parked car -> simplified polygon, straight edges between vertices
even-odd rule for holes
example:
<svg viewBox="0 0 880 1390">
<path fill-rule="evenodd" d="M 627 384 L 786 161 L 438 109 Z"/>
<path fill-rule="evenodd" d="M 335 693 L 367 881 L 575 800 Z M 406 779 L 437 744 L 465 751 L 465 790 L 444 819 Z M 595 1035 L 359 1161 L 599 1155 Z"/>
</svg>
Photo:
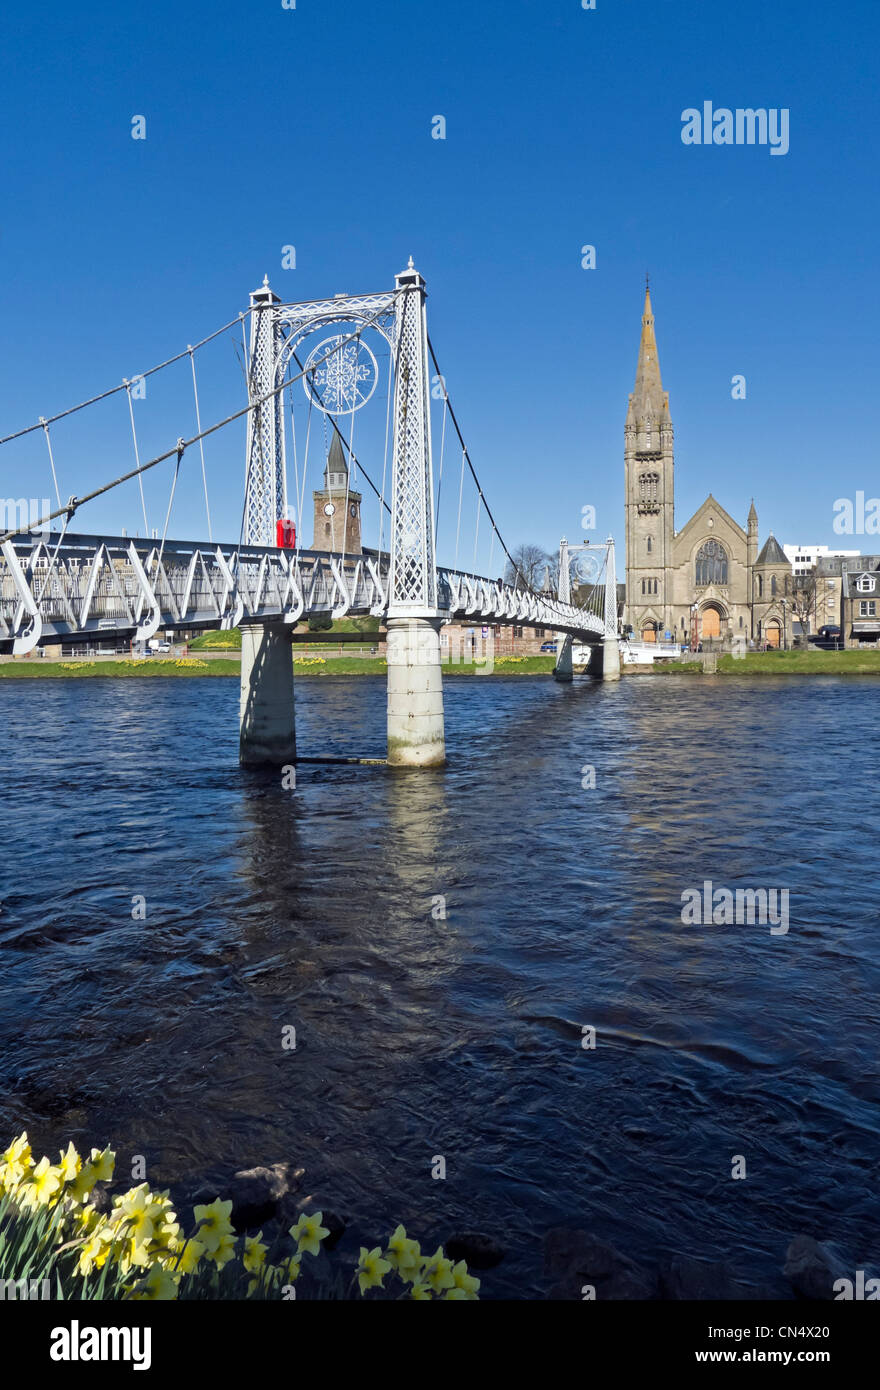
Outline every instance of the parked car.
<svg viewBox="0 0 880 1390">
<path fill-rule="evenodd" d="M 154 649 L 157 654 L 170 654 L 172 649 L 170 645 L 167 641 L 161 641 Z"/>
<path fill-rule="evenodd" d="M 838 625 L 828 624 L 820 627 L 817 634 L 810 634 L 808 641 L 821 649 L 838 650 L 843 648 L 843 641 L 841 629 Z"/>
<path fill-rule="evenodd" d="M 557 641 L 547 641 L 541 644 L 540 651 L 543 653 L 557 653 Z"/>
</svg>

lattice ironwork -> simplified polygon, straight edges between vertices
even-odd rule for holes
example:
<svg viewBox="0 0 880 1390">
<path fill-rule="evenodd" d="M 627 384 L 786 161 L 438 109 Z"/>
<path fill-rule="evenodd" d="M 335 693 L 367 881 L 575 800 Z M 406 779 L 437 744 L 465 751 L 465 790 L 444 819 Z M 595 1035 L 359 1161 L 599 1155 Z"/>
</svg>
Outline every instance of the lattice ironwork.
<svg viewBox="0 0 880 1390">
<path fill-rule="evenodd" d="M 396 277 L 397 287 L 404 291 L 397 305 L 397 365 L 394 408 L 394 438 L 389 616 L 433 616 L 438 612 L 434 528 L 427 334 L 425 306 L 425 282 L 410 262 L 408 269 Z"/>
</svg>

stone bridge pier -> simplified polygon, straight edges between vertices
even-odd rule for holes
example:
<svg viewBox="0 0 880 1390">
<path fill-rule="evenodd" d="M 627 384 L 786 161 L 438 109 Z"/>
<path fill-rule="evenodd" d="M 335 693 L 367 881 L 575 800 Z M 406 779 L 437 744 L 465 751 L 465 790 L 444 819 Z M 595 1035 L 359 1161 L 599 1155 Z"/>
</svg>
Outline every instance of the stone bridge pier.
<svg viewBox="0 0 880 1390">
<path fill-rule="evenodd" d="M 242 766 L 279 766 L 296 761 L 293 664 L 291 638 L 292 628 L 289 624 L 268 622 L 256 624 L 241 624 L 240 761 Z"/>
</svg>

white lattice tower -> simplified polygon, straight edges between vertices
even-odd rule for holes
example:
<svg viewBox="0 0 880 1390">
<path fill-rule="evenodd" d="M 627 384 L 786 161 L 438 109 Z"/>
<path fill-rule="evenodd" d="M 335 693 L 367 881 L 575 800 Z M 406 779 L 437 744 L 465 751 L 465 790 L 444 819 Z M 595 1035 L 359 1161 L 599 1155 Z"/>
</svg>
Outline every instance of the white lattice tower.
<svg viewBox="0 0 880 1390">
<path fill-rule="evenodd" d="M 435 554 L 427 331 L 425 304 L 425 281 L 413 267 L 411 258 L 407 270 L 395 276 L 397 287 L 406 291 L 397 302 L 396 315 L 397 367 L 395 387 L 390 565 L 389 617 L 434 617 L 438 614 Z"/>
<path fill-rule="evenodd" d="M 609 536 L 606 543 L 607 547 L 605 600 L 604 618 L 606 638 L 616 638 L 618 630 L 617 611 L 617 593 L 614 540 Z"/>
<path fill-rule="evenodd" d="M 280 391 L 255 407 L 248 416 L 246 493 L 243 541 L 248 545 L 274 546 L 276 541 L 276 521 L 286 515 L 287 498 L 282 395 Z M 249 402 L 254 403 L 279 386 L 280 322 L 275 307 L 281 300 L 270 290 L 266 276 L 262 287 L 250 295 L 251 315 L 250 356 L 248 374 Z"/>
</svg>

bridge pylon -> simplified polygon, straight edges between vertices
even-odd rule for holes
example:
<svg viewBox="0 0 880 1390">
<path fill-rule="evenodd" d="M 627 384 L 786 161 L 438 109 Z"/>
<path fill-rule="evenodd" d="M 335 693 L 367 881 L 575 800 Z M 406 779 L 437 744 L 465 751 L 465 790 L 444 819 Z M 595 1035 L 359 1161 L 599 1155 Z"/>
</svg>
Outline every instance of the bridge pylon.
<svg viewBox="0 0 880 1390">
<path fill-rule="evenodd" d="M 556 632 L 557 652 L 554 670 L 554 679 L 560 682 L 572 682 L 573 676 L 572 638 L 570 634 Z M 570 568 L 567 538 L 562 538 L 560 542 L 560 550 L 558 584 L 558 596 L 560 603 L 570 604 Z"/>
<path fill-rule="evenodd" d="M 396 289 L 404 291 L 397 302 L 395 320 L 397 355 L 394 402 L 394 432 L 389 601 L 387 623 L 387 761 L 394 766 L 441 766 L 446 762 L 440 643 L 441 613 L 439 609 L 435 546 L 425 281 L 410 261 L 408 268 L 396 276 Z"/>
</svg>

